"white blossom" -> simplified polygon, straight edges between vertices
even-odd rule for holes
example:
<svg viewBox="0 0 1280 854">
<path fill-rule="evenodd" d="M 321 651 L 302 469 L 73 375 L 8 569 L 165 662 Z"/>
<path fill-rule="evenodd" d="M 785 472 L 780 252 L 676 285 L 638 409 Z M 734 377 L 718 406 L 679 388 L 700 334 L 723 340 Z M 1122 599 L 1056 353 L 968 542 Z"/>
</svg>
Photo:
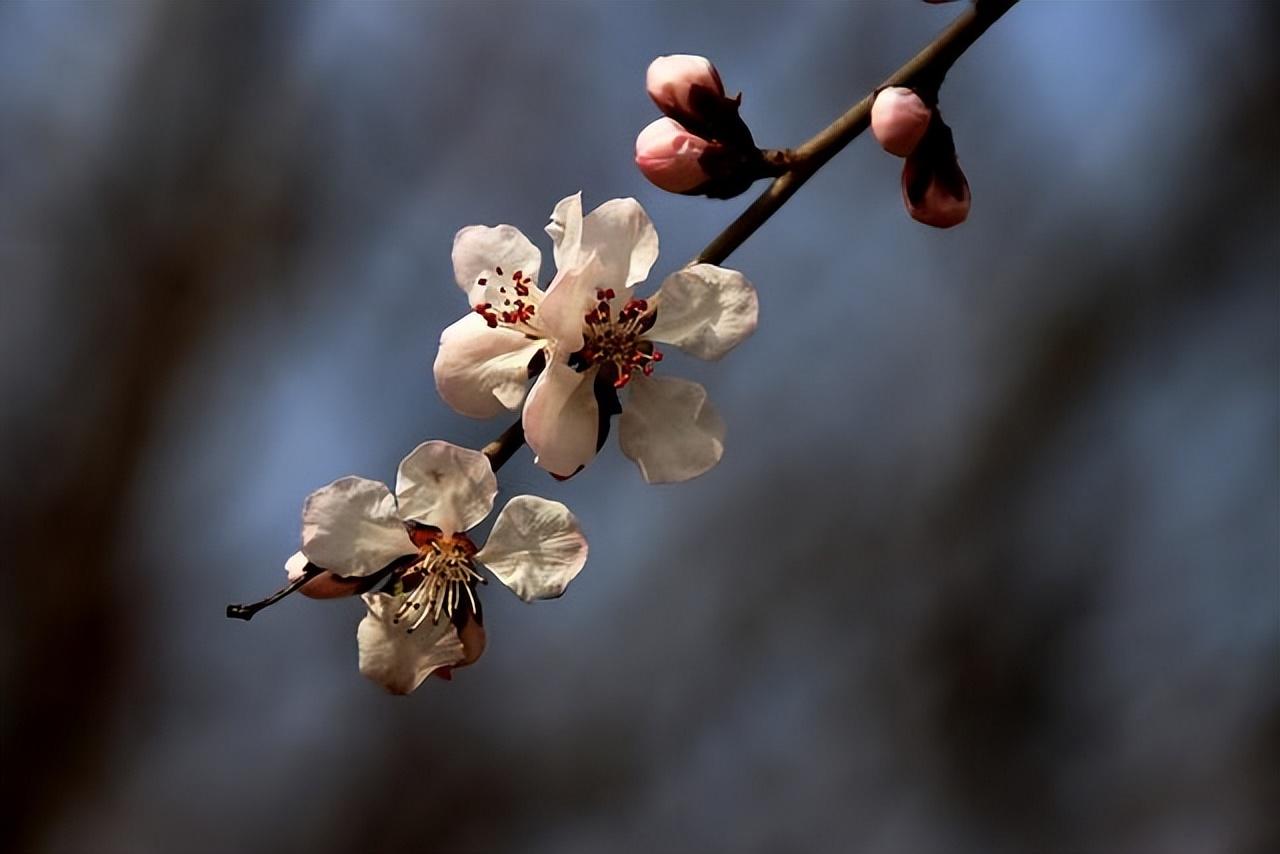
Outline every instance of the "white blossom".
<svg viewBox="0 0 1280 854">
<path fill-rule="evenodd" d="M 740 273 L 708 264 L 692 265 L 669 276 L 651 300 L 633 298 L 632 286 L 645 279 L 657 256 L 657 234 L 644 211 L 634 199 L 615 199 L 582 216 L 580 193 L 558 202 L 546 231 L 553 238 L 557 275 L 544 293 L 536 284 L 541 258 L 536 247 L 511 226 L 463 228 L 455 240 L 453 256 L 457 282 L 468 294 L 475 311 L 445 330 L 435 365 L 436 384 L 445 400 L 461 413 L 484 418 L 521 405 L 531 368 L 542 364 L 521 414 L 525 436 L 540 466 L 560 477 L 572 476 L 596 454 L 601 420 L 599 401 L 622 391 L 619 443 L 623 453 L 635 461 L 648 482 L 687 481 L 717 464 L 723 452 L 724 424 L 698 383 L 650 375 L 663 355 L 656 345 L 669 344 L 702 359 L 718 359 L 752 333 L 757 324 L 758 304 L 755 289 Z"/>
<path fill-rule="evenodd" d="M 345 477 L 311 494 L 304 504 L 301 559 L 346 580 L 388 574 L 380 589 L 362 596 L 369 610 L 357 631 L 361 672 L 394 693 L 409 693 L 435 670 L 470 663 L 484 647 L 475 587 L 487 582 L 480 570 L 486 568 L 526 602 L 558 597 L 586 563 L 587 544 L 573 515 L 563 504 L 529 495 L 513 497 L 498 515 L 487 543 L 480 549 L 467 534 L 491 512 L 498 485 L 488 460 L 482 453 L 440 441 L 426 441 L 400 463 L 394 494 L 382 483 L 357 477 Z M 306 565 L 295 555 L 288 568 L 295 576 Z"/>
</svg>

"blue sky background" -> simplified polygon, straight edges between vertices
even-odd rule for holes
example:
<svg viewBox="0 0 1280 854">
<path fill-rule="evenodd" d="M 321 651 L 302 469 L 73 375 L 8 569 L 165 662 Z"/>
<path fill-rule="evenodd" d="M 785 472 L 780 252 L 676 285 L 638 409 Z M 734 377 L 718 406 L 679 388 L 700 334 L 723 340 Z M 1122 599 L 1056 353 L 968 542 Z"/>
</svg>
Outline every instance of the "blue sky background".
<svg viewBox="0 0 1280 854">
<path fill-rule="evenodd" d="M 489 649 L 479 665 L 405 699 L 386 696 L 356 672 L 357 602 L 286 601 L 247 624 L 224 620 L 222 606 L 273 590 L 297 542 L 301 499 L 345 473 L 390 480 L 400 457 L 429 437 L 480 447 L 505 426 L 456 416 L 435 395 L 429 372 L 439 332 L 466 309 L 450 270 L 451 237 L 463 225 L 513 223 L 551 256 L 541 229 L 557 199 L 582 189 L 586 205 L 634 195 L 655 220 L 662 247 L 649 289 L 698 251 L 754 197 L 718 202 L 667 195 L 647 185 L 630 162 L 635 133 L 657 115 L 642 86 L 653 56 L 686 51 L 713 57 L 761 145 L 794 146 L 861 97 L 958 14 L 959 6 L 901 2 L 136 4 L 0 4 L 0 367 L 6 562 L 5 797 L 17 850 L 74 854 L 187 851 L 1260 851 L 1280 840 L 1273 815 L 1280 656 L 1277 245 L 1276 15 L 1266 3 L 1023 2 L 954 67 L 940 98 L 975 199 L 969 222 L 945 233 L 914 224 L 901 209 L 898 161 L 859 138 L 727 262 L 760 288 L 762 324 L 753 339 L 713 366 L 674 354 L 659 370 L 703 382 L 728 424 L 727 452 L 716 470 L 684 486 L 648 487 L 612 442 L 580 477 L 557 484 L 521 456 L 500 473 L 502 495 L 532 492 L 569 503 L 591 537 L 591 562 L 563 599 L 527 607 L 491 584 L 484 592 Z"/>
</svg>

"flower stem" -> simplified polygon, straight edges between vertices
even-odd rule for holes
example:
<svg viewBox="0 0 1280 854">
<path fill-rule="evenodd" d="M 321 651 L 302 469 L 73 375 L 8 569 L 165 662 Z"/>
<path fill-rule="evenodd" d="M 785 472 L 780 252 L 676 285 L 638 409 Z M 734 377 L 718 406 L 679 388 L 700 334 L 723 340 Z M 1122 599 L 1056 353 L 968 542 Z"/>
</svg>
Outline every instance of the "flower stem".
<svg viewBox="0 0 1280 854">
<path fill-rule="evenodd" d="M 791 152 L 790 169 L 779 177 L 732 223 L 711 241 L 691 263 L 721 264 L 756 231 L 820 168 L 868 127 L 871 107 L 877 90 L 890 86 L 919 85 L 936 87 L 956 60 L 997 20 L 1019 0 L 977 0 L 931 43 L 889 77 L 878 87 L 823 130 Z"/>
<path fill-rule="evenodd" d="M 482 451 L 489 460 L 493 471 L 498 471 L 519 449 L 525 442 L 522 420 L 518 419 L 507 428 L 498 438 L 486 445 Z"/>
<path fill-rule="evenodd" d="M 226 616 L 230 619 L 250 620 L 256 613 L 295 592 L 323 570 L 313 565 L 308 565 L 306 571 L 299 577 L 268 597 L 250 604 L 231 604 L 226 607 Z"/>
</svg>

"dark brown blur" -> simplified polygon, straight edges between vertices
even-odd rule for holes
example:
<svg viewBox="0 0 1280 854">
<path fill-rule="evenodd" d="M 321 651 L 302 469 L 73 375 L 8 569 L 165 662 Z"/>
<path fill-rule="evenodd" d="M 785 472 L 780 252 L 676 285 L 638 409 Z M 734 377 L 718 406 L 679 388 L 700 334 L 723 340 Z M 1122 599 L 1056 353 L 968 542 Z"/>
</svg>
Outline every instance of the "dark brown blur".
<svg viewBox="0 0 1280 854">
<path fill-rule="evenodd" d="M 359 602 L 288 599 L 242 624 L 222 611 L 280 586 L 306 493 L 346 473 L 391 480 L 399 458 L 428 437 L 480 447 L 507 425 L 462 419 L 436 398 L 429 370 L 440 331 L 467 309 L 448 261 L 453 232 L 469 224 L 516 224 L 544 251 L 543 282 L 554 268 L 542 226 L 559 198 L 582 189 L 585 205 L 636 195 L 655 219 L 663 247 L 645 295 L 746 206 L 661 194 L 631 164 L 633 136 L 657 114 L 642 90 L 647 61 L 666 52 L 710 55 L 762 146 L 792 146 L 840 113 L 941 29 L 957 9 L 920 3 L 44 3 L 0 2 L 0 487 L 5 576 L 0 851 L 64 854 L 203 852 L 1112 852 L 1209 854 L 1280 851 L 1280 160 L 1279 12 L 1264 2 L 1021 3 L 958 63 L 940 97 L 975 199 L 969 222 L 943 233 L 911 222 L 902 209 L 898 161 L 859 138 L 728 261 L 761 290 L 761 329 L 714 366 L 675 356 L 660 370 L 704 382 L 729 426 L 722 465 L 689 485 L 648 488 L 613 443 L 576 479 L 557 484 L 521 455 L 501 472 L 502 497 L 531 492 L 569 503 L 591 538 L 591 562 L 563 599 L 527 607 L 492 583 L 483 591 L 488 648 L 480 662 L 407 698 L 386 696 L 355 669 Z"/>
</svg>

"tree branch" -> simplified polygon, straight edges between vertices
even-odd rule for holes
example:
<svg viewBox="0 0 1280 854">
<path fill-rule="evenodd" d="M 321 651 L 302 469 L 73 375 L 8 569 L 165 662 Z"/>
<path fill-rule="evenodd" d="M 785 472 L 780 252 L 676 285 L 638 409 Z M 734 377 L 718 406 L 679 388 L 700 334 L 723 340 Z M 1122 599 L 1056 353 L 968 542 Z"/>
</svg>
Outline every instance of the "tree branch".
<svg viewBox="0 0 1280 854">
<path fill-rule="evenodd" d="M 793 151 L 790 170 L 779 177 L 731 224 L 710 242 L 691 263 L 721 264 L 775 213 L 820 168 L 868 127 L 871 107 L 877 90 L 890 86 L 939 84 L 954 62 L 997 20 L 1019 0 L 978 0 L 960 16 L 930 44 L 890 76 L 879 86 L 826 128 Z"/>
<path fill-rule="evenodd" d="M 830 125 L 794 150 L 771 152 L 770 162 L 779 169 L 785 169 L 741 215 L 710 242 L 690 264 L 703 263 L 720 264 L 752 235 L 819 169 L 868 127 L 870 112 L 876 91 L 889 86 L 912 85 L 937 87 L 954 62 L 997 20 L 1019 0 L 975 0 L 972 6 L 963 13 L 929 45 Z M 522 421 L 518 419 L 483 449 L 495 473 L 526 443 Z M 320 570 L 315 568 L 266 599 L 251 604 L 227 606 L 227 617 L 248 620 L 258 611 L 296 591 Z"/>
<path fill-rule="evenodd" d="M 703 263 L 720 264 L 756 231 L 818 170 L 869 126 L 870 111 L 876 92 L 885 87 L 915 84 L 937 86 L 957 59 L 997 20 L 1019 0 L 977 0 L 931 43 L 889 77 L 878 87 L 823 130 L 794 150 L 773 152 L 776 163 L 788 167 L 739 217 L 712 240 L 690 264 Z M 495 472 L 524 444 L 522 423 L 518 420 L 484 450 Z"/>
</svg>

